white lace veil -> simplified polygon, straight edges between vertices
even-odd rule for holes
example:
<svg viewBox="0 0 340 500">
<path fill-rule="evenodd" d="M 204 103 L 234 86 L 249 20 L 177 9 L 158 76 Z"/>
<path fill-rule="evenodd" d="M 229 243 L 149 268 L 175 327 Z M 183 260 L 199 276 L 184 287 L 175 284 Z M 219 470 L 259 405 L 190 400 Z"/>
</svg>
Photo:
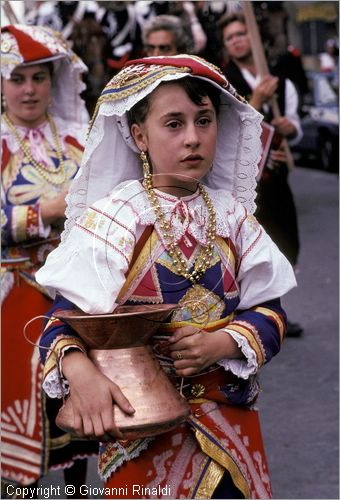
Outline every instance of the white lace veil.
<svg viewBox="0 0 340 500">
<path fill-rule="evenodd" d="M 127 111 L 164 81 L 172 81 L 188 76 L 206 80 L 221 90 L 221 104 L 218 119 L 218 131 L 216 155 L 212 169 L 203 181 L 208 187 L 230 191 L 252 214 L 255 209 L 255 195 L 256 179 L 261 152 L 261 126 L 262 116 L 241 98 L 217 68 L 204 60 L 195 56 L 179 55 L 180 56 L 145 58 L 131 62 L 107 84 L 98 101 L 87 140 L 80 170 L 73 182 L 68 197 L 67 220 L 62 238 L 64 242 L 75 222 L 86 208 L 99 199 L 104 197 L 115 187 L 123 181 L 140 179 L 143 175 L 138 150 L 130 133 L 127 121 Z"/>
</svg>

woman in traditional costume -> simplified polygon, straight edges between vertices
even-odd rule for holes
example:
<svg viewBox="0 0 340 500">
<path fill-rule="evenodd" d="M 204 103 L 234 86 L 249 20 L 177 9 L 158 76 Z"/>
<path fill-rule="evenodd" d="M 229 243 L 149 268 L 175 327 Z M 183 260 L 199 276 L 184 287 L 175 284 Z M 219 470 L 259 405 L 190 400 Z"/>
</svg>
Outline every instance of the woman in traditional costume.
<svg viewBox="0 0 340 500">
<path fill-rule="evenodd" d="M 72 483 L 76 468 L 73 461 L 96 452 L 96 444 L 83 440 L 76 440 L 56 427 L 53 422 L 60 403 L 49 399 L 47 403 L 41 388 L 42 369 L 37 348 L 33 348 L 25 338 L 23 332 L 26 322 L 34 315 L 44 314 L 52 302 L 45 289 L 35 282 L 35 273 L 44 262 L 48 253 L 58 245 L 64 224 L 65 196 L 71 180 L 79 169 L 88 120 L 88 115 L 80 94 L 84 87 L 80 77 L 87 67 L 68 47 L 59 34 L 47 28 L 21 25 L 9 25 L 1 29 L 1 64 L 3 108 L 1 119 L 2 149 L 2 265 L 1 270 L 2 292 L 2 479 L 22 485 L 32 485 L 52 468 L 64 467 L 68 469 L 68 480 Z M 35 335 L 32 328 L 28 333 L 33 344 L 38 342 L 38 327 Z M 83 470 L 80 483 L 85 482 L 86 462 L 76 467 Z"/>
<path fill-rule="evenodd" d="M 38 281 L 56 296 L 41 342 L 45 370 L 43 387 L 51 397 L 61 397 L 69 388 L 74 414 L 74 424 L 79 434 L 106 440 L 100 448 L 99 469 L 101 477 L 107 481 L 107 496 L 117 498 L 159 497 L 182 498 L 271 498 L 270 481 L 255 404 L 259 391 L 257 373 L 280 349 L 286 326 L 286 318 L 279 299 L 296 284 L 292 267 L 254 217 L 256 179 L 261 152 L 261 116 L 239 96 L 216 67 L 195 56 L 180 55 L 169 57 L 153 57 L 132 61 L 109 82 L 98 101 L 79 175 L 72 185 L 68 202 L 68 218 L 60 246 L 48 256 L 46 264 L 38 273 Z M 114 423 L 112 400 L 128 415 L 134 411 L 117 385 L 100 373 L 86 354 L 86 347 L 74 331 L 53 315 L 54 311 L 77 308 L 89 314 L 113 313 L 119 304 L 163 304 L 178 303 L 169 323 L 153 339 L 155 354 L 175 384 L 181 387 L 191 407 L 191 414 L 185 423 L 159 436 L 126 441 Z"/>
</svg>

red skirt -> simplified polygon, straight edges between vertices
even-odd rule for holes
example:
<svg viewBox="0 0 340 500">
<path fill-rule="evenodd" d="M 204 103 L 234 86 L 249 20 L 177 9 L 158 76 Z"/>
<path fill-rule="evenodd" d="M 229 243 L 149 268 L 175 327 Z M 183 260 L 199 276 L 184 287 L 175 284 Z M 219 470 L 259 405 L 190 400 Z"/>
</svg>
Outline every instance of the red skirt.
<svg viewBox="0 0 340 500">
<path fill-rule="evenodd" d="M 221 493 L 221 485 L 223 490 L 223 498 L 236 498 L 228 495 L 236 488 L 240 494 L 237 498 L 272 498 L 270 480 L 257 410 L 228 404 L 218 386 L 223 386 L 231 375 L 220 369 L 195 378 L 195 383 L 199 382 L 205 388 L 204 399 L 190 400 L 191 415 L 186 422 L 173 430 L 153 438 L 131 442 L 109 443 L 103 446 L 100 453 L 99 470 L 102 477 L 107 480 L 105 494 L 107 498 L 212 498 L 216 489 Z"/>
<path fill-rule="evenodd" d="M 2 436 L 2 457 L 1 464 L 3 480 L 16 482 L 21 485 L 29 485 L 47 473 L 49 468 L 70 467 L 76 458 L 84 458 L 97 452 L 97 443 L 81 440 L 74 441 L 69 434 L 66 434 L 55 426 L 54 419 L 62 402 L 47 399 L 41 387 L 42 371 L 38 348 L 29 343 L 24 337 L 23 329 L 26 323 L 36 316 L 46 314 L 52 303 L 50 299 L 46 297 L 29 277 L 23 279 L 16 270 L 14 274 L 16 282 L 2 304 L 2 350 L 1 354 L 2 368 L 2 412 L 1 416 Z M 42 328 L 41 318 L 27 327 L 27 336 L 33 343 L 38 344 Z"/>
</svg>

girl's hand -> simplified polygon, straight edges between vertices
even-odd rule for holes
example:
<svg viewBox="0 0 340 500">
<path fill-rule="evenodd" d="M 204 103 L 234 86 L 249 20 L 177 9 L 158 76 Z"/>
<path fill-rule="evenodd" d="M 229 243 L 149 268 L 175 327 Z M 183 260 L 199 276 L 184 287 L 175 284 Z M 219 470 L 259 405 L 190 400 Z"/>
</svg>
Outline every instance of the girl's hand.
<svg viewBox="0 0 340 500">
<path fill-rule="evenodd" d="M 225 358 L 241 358 L 243 355 L 235 340 L 224 330 L 217 330 L 213 332 L 204 332 L 192 326 L 185 326 L 176 330 L 169 340 L 171 355 L 174 360 L 174 366 L 176 370 L 176 374 L 183 377 L 195 374 L 207 367 Z"/>
<path fill-rule="evenodd" d="M 63 373 L 69 383 L 70 389 L 70 396 L 73 408 L 74 416 L 74 424 L 77 434 L 90 438 L 96 438 L 104 441 L 113 436 L 121 439 L 123 436 L 115 424 L 114 419 L 113 403 L 115 403 L 126 413 L 131 415 L 135 411 L 121 391 L 119 387 L 99 371 L 89 358 L 80 351 L 72 351 L 65 354 L 62 363 Z"/>
</svg>

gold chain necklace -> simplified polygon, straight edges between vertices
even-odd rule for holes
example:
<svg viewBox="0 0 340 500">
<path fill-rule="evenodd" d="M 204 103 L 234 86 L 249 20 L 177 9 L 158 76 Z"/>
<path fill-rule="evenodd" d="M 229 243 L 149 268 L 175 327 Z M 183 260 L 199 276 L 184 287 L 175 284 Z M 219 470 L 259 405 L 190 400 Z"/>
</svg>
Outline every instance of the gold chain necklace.
<svg viewBox="0 0 340 500">
<path fill-rule="evenodd" d="M 156 195 L 153 188 L 151 172 L 144 176 L 144 184 L 146 191 L 160 228 L 168 246 L 168 252 L 171 257 L 176 268 L 177 273 L 187 279 L 193 284 L 197 283 L 205 273 L 210 266 L 213 254 L 214 244 L 216 236 L 216 215 L 212 202 L 202 184 L 199 184 L 199 190 L 201 195 L 207 206 L 209 217 L 207 229 L 207 248 L 203 248 L 195 262 L 194 269 L 191 273 L 183 257 L 183 253 L 175 242 L 173 234 L 171 232 L 171 225 L 167 220 Z"/>
<path fill-rule="evenodd" d="M 66 178 L 66 171 L 61 144 L 59 140 L 58 132 L 54 121 L 51 116 L 47 113 L 47 119 L 51 129 L 55 145 L 56 145 L 56 154 L 60 165 L 54 169 L 37 162 L 33 157 L 30 150 L 27 146 L 24 140 L 20 135 L 16 127 L 11 121 L 6 113 L 4 113 L 3 118 L 6 124 L 16 139 L 25 156 L 29 163 L 35 167 L 39 175 L 48 182 L 54 185 L 59 185 L 65 182 Z"/>
</svg>

